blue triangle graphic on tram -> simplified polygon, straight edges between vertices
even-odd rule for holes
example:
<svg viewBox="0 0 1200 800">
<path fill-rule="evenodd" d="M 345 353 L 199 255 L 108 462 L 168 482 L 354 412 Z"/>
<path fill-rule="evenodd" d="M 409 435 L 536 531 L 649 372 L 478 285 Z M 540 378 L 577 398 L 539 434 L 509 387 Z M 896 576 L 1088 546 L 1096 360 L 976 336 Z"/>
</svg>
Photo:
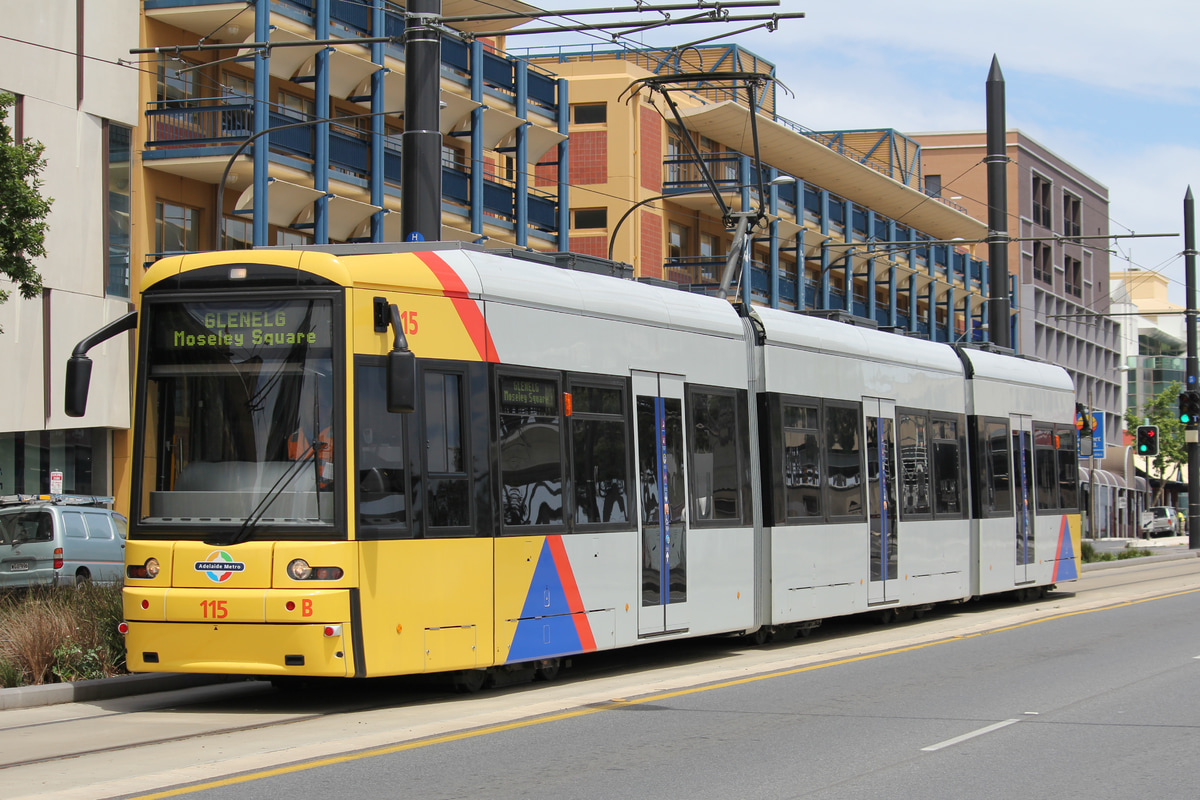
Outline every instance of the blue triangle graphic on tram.
<svg viewBox="0 0 1200 800">
<path fill-rule="evenodd" d="M 1073 580 L 1078 578 L 1078 573 L 1071 534 L 1070 526 L 1065 516 L 1060 526 L 1059 545 L 1059 558 L 1056 564 L 1053 580 Z"/>
<path fill-rule="evenodd" d="M 544 541 L 512 643 L 507 661 L 512 663 L 582 651 L 582 646 L 573 616 L 566 597 L 549 544 Z"/>
</svg>

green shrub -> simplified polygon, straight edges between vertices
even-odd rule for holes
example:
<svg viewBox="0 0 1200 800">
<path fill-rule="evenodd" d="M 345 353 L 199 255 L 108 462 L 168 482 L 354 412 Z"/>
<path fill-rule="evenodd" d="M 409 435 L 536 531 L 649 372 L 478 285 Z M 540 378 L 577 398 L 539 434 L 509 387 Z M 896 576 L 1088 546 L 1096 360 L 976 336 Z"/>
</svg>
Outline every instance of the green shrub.
<svg viewBox="0 0 1200 800">
<path fill-rule="evenodd" d="M 1116 557 L 1119 560 L 1123 560 L 1133 558 L 1151 556 L 1152 552 L 1147 549 L 1126 549 L 1119 552 Z"/>
<path fill-rule="evenodd" d="M 78 586 L 44 588 L 6 595 L 0 602 L 0 681 L 5 686 L 25 685 L 108 677 L 125 672 L 124 640 L 116 628 L 122 617 L 120 585 L 85 583 Z"/>
</svg>

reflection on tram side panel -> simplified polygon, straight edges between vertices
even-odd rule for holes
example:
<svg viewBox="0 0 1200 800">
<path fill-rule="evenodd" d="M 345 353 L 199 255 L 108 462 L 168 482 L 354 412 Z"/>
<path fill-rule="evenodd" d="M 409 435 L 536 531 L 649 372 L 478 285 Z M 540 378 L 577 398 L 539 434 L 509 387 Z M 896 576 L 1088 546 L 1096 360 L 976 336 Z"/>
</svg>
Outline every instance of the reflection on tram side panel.
<svg viewBox="0 0 1200 800">
<path fill-rule="evenodd" d="M 100 333 L 135 330 L 138 362 L 123 622 L 130 670 L 243 674 L 273 678 L 450 673 L 465 688 L 476 688 L 490 674 L 553 676 L 571 655 L 671 638 L 806 630 L 833 616 L 912 609 L 1004 591 L 1031 597 L 1078 575 L 1079 527 L 1073 385 L 1063 369 L 994 350 L 951 346 L 542 263 L 456 243 L 422 243 L 383 253 L 351 245 L 189 254 L 157 261 L 145 274 L 139 312 Z M 86 404 L 86 357 L 75 355 L 66 382 L 69 414 Z"/>
</svg>

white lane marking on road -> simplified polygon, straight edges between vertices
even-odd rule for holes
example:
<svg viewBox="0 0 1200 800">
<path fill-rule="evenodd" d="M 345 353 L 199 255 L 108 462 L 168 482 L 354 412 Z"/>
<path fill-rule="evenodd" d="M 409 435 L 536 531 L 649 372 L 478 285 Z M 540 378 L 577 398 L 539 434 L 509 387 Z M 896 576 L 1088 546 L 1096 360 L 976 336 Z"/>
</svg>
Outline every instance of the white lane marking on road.
<svg viewBox="0 0 1200 800">
<path fill-rule="evenodd" d="M 999 722 L 985 727 L 939 743 L 922 748 L 922 751 L 929 752 L 936 751 L 991 732 L 1022 721 L 1018 718 L 1014 718 Z"/>
</svg>

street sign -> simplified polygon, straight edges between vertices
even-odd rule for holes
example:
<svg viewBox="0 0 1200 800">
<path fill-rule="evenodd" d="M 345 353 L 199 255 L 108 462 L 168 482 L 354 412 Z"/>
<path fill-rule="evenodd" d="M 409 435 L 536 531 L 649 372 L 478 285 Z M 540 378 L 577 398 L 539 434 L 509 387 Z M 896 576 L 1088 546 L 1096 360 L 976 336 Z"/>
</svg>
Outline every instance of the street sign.
<svg viewBox="0 0 1200 800">
<path fill-rule="evenodd" d="M 1105 424 L 1104 426 L 1105 411 L 1092 411 L 1088 416 L 1087 422 L 1091 423 L 1092 431 L 1090 436 L 1079 435 L 1080 424 L 1077 420 L 1077 451 L 1080 459 L 1092 458 L 1103 459 L 1106 453 Z"/>
</svg>

